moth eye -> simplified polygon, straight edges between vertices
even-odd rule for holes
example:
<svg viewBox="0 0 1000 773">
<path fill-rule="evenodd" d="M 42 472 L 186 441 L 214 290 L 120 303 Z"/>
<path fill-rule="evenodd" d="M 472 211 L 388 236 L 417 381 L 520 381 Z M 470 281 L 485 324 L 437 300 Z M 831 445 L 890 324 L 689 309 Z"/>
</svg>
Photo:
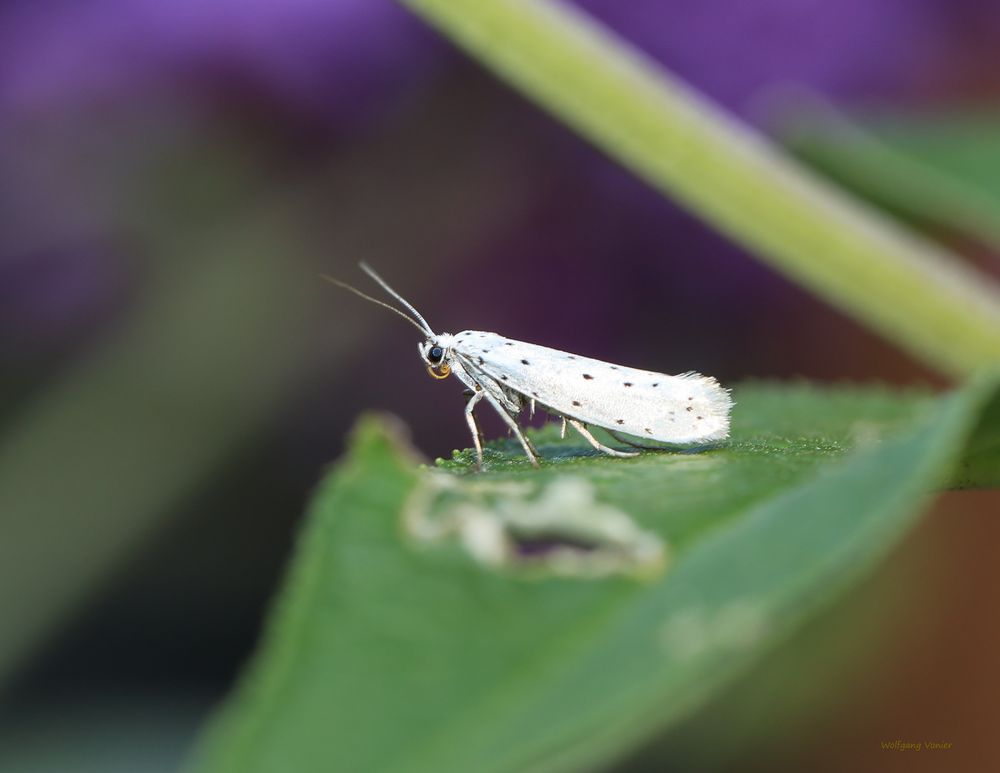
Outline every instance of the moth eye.
<svg viewBox="0 0 1000 773">
<path fill-rule="evenodd" d="M 428 359 L 432 362 L 436 363 L 440 361 L 443 355 L 443 349 L 439 346 L 435 346 L 430 349 L 428 355 Z"/>
</svg>

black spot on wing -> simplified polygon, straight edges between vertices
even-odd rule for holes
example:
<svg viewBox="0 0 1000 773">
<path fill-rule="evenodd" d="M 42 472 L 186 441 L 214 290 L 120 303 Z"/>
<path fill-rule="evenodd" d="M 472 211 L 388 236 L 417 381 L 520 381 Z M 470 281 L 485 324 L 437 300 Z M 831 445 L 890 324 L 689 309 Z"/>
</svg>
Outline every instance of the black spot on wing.
<svg viewBox="0 0 1000 773">
<path fill-rule="evenodd" d="M 521 364 L 526 365 L 530 365 L 530 362 L 526 359 L 521 359 Z"/>
<path fill-rule="evenodd" d="M 593 380 L 594 377 L 592 375 L 584 373 L 582 376 L 585 380 Z"/>
</svg>

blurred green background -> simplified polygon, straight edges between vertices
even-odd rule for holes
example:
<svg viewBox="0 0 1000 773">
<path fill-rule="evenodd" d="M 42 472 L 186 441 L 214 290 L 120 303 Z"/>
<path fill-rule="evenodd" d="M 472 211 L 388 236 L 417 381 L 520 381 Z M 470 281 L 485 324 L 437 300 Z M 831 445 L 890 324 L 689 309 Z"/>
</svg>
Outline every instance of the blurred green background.
<svg viewBox="0 0 1000 773">
<path fill-rule="evenodd" d="M 318 280 L 321 272 L 357 282 L 357 260 L 369 261 L 440 330 L 475 328 L 668 373 L 697 369 L 731 383 L 754 377 L 946 385 L 943 379 L 768 269 L 648 188 L 489 76 L 389 0 L 261 0 L 210 3 L 105 0 L 13 2 L 0 5 L 0 707 L 0 770 L 172 771 L 250 651 L 305 502 L 360 410 L 379 407 L 405 418 L 416 446 L 431 459 L 467 445 L 460 386 L 425 378 L 409 327 Z M 613 2 L 590 0 L 578 4 L 726 109 L 789 145 L 836 180 L 962 253 L 987 273 L 1000 274 L 996 225 L 1000 192 L 1000 8 L 974 0 Z M 689 731 L 692 747 L 711 746 L 720 727 L 755 738 L 761 755 L 718 761 L 730 769 L 911 770 L 925 760 L 876 752 L 878 741 L 924 734 L 955 742 L 949 770 L 979 770 L 991 758 L 1000 627 L 990 609 L 998 571 L 991 560 L 1000 502 L 995 492 L 948 493 L 882 572 L 806 633 L 788 655 L 818 673 L 850 662 L 847 695 L 818 696 L 791 738 L 758 733 L 737 696 L 715 705 Z M 736 693 L 781 692 L 780 673 L 764 668 Z M 837 633 L 862 626 L 877 632 L 860 643 Z M 655 761 L 631 760 L 622 769 L 656 769 Z M 483 414 L 487 435 L 500 435 L 500 422 Z"/>
</svg>

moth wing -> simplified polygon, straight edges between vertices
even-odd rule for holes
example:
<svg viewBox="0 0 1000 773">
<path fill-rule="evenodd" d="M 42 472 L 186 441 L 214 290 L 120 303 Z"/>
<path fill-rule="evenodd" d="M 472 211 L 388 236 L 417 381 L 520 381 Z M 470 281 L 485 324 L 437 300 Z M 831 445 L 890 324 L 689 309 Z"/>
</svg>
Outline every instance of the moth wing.
<svg viewBox="0 0 1000 773">
<path fill-rule="evenodd" d="M 690 372 L 674 376 L 616 365 L 481 331 L 464 331 L 456 335 L 455 349 L 486 375 L 557 413 L 594 425 L 657 441 L 672 443 L 706 442 L 725 438 L 729 431 L 730 394 L 713 378 Z"/>
</svg>

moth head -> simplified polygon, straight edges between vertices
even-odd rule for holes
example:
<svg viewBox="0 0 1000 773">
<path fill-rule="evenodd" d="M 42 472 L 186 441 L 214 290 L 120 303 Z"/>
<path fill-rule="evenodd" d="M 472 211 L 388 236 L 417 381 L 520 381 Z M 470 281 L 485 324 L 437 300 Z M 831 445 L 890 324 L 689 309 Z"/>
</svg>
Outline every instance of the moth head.
<svg viewBox="0 0 1000 773">
<path fill-rule="evenodd" d="M 447 378 L 451 371 L 450 361 L 452 357 L 452 349 L 453 337 L 449 334 L 444 333 L 436 336 L 429 337 L 423 342 L 418 344 L 418 350 L 427 367 L 428 371 L 432 377 L 439 379 Z"/>
</svg>

